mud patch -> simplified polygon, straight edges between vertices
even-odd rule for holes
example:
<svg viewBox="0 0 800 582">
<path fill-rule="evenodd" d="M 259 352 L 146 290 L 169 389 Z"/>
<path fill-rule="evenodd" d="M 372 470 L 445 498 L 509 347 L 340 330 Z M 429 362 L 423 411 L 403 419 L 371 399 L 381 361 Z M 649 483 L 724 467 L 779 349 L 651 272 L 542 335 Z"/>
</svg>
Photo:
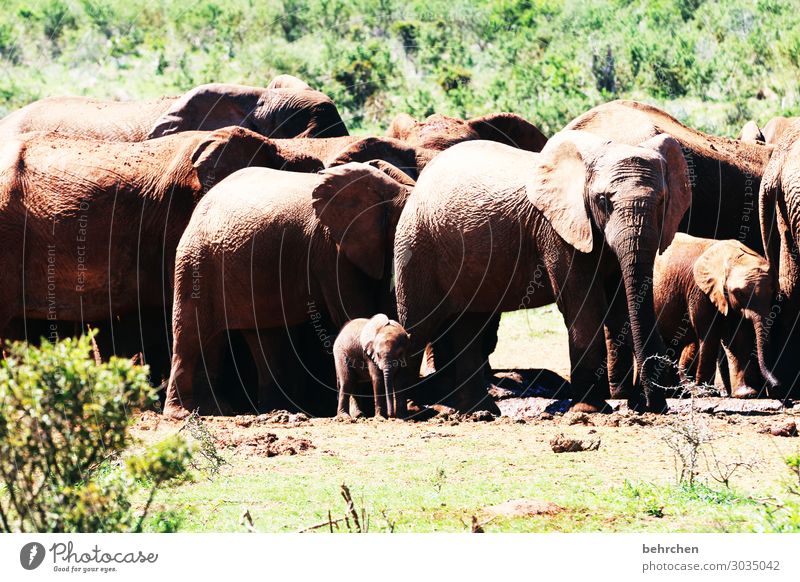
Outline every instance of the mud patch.
<svg viewBox="0 0 800 582">
<path fill-rule="evenodd" d="M 601 442 L 600 438 L 592 439 L 586 441 L 567 437 L 564 434 L 560 433 L 550 440 L 550 446 L 554 453 L 566 453 L 588 451 L 594 451 L 599 449 Z"/>
<path fill-rule="evenodd" d="M 262 457 L 272 457 L 282 455 L 296 455 L 315 448 L 310 440 L 288 436 L 280 439 L 275 433 L 245 434 L 233 432 L 233 433 L 216 438 L 217 446 L 246 455 Z"/>
</svg>

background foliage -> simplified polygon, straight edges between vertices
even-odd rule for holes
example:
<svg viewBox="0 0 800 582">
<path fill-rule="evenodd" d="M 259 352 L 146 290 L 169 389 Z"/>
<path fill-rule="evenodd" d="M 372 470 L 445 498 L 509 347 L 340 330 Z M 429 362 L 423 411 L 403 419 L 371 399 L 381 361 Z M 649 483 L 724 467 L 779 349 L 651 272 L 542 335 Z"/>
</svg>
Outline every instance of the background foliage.
<svg viewBox="0 0 800 582">
<path fill-rule="evenodd" d="M 178 93 L 200 83 L 213 81 L 265 85 L 277 73 L 293 73 L 333 96 L 354 131 L 382 130 L 396 113 L 405 111 L 420 117 L 436 111 L 468 117 L 502 109 L 521 113 L 550 134 L 590 107 L 613 98 L 634 98 L 656 103 L 693 126 L 716 133 L 736 135 L 743 122 L 753 117 L 762 125 L 774 114 L 800 114 L 800 3 L 796 0 L 193 0 L 4 0 L 0 18 L 0 115 L 40 97 L 57 94 L 81 94 L 107 98 L 139 98 Z"/>
</svg>

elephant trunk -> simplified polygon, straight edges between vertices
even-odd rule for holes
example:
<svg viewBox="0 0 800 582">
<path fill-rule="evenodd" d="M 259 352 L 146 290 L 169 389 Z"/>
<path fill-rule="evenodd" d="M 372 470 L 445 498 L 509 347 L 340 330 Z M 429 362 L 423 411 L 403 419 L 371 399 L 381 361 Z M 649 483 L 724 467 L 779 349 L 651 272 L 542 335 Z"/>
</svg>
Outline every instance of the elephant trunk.
<svg viewBox="0 0 800 582">
<path fill-rule="evenodd" d="M 394 388 L 393 375 L 389 366 L 388 365 L 381 371 L 383 372 L 384 386 L 386 395 L 387 413 L 387 418 L 392 418 L 396 416 L 396 412 L 394 402 L 395 391 Z"/>
<path fill-rule="evenodd" d="M 760 314 L 751 311 L 750 318 L 753 324 L 756 338 L 756 349 L 757 359 L 760 371 L 766 383 L 769 391 L 779 388 L 780 384 L 768 367 L 766 363 L 766 354 L 768 343 L 768 330 L 764 325 L 763 320 Z"/>
<path fill-rule="evenodd" d="M 673 366 L 666 359 L 652 357 L 665 354 L 666 350 L 657 328 L 653 292 L 653 266 L 656 254 L 657 242 L 648 240 L 643 228 L 639 228 L 619 243 L 613 246 L 620 264 L 626 296 L 635 356 L 637 361 L 639 382 L 644 392 L 646 408 L 661 412 L 667 404 L 662 390 L 657 385 L 665 385 L 673 380 L 674 372 Z M 646 224 L 646 220 L 638 219 L 636 224 Z"/>
</svg>

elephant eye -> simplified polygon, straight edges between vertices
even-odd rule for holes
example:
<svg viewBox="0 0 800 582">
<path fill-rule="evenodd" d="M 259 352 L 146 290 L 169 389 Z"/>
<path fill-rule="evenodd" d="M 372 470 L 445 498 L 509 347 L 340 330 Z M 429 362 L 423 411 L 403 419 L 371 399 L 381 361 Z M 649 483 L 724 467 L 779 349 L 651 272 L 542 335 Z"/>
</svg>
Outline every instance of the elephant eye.
<svg viewBox="0 0 800 582">
<path fill-rule="evenodd" d="M 604 195 L 600 195 L 598 198 L 598 204 L 601 209 L 607 213 L 611 211 L 611 203 L 608 197 Z"/>
</svg>

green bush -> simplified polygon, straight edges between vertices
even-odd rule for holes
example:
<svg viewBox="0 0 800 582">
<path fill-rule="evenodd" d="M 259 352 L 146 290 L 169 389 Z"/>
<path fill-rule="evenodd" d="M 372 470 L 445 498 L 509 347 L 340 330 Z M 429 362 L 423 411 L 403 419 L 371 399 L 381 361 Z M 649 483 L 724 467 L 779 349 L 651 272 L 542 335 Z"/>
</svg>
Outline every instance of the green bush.
<svg viewBox="0 0 800 582">
<path fill-rule="evenodd" d="M 0 531 L 81 532 L 140 531 L 157 489 L 185 476 L 191 450 L 182 438 L 174 436 L 139 456 L 128 458 L 124 468 L 118 456 L 133 443 L 128 429 L 133 408 L 152 405 L 157 397 L 148 382 L 148 369 L 124 359 L 112 358 L 106 363 L 97 363 L 92 356 L 92 334 L 77 339 L 69 338 L 52 344 L 43 339 L 40 348 L 21 342 L 10 344 L 0 366 Z M 148 498 L 142 511 L 135 511 L 130 497 L 142 487 Z"/>
</svg>

